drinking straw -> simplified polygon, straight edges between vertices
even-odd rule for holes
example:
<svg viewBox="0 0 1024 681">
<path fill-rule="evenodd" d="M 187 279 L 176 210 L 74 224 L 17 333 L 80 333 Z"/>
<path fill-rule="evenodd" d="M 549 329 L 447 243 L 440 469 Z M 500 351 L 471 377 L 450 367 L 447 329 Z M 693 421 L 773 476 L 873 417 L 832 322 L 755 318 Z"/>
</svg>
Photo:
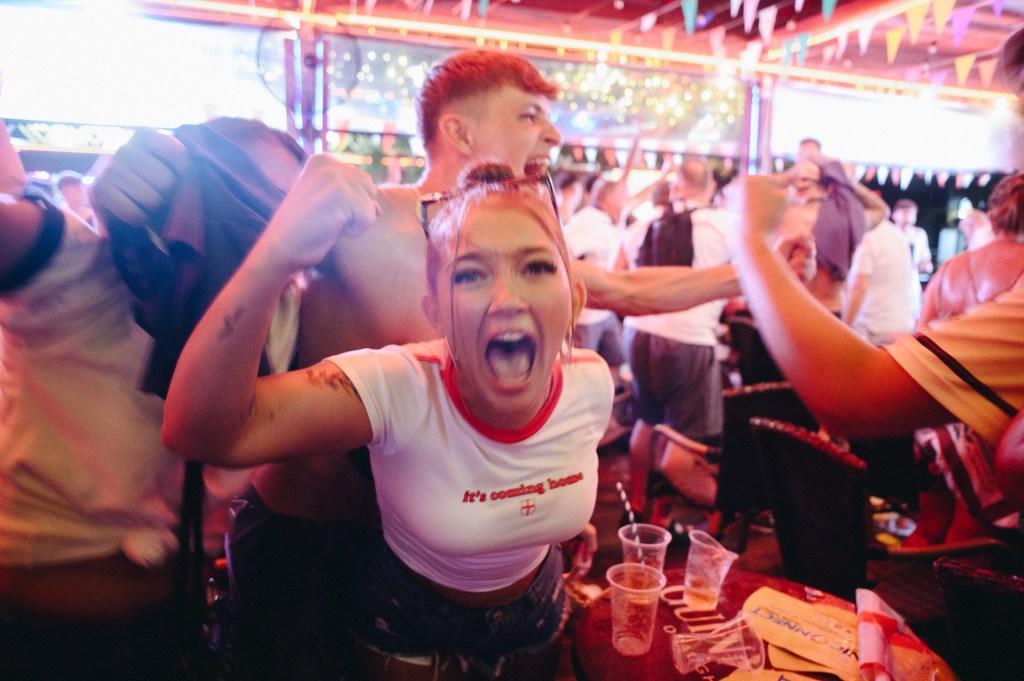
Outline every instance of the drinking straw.
<svg viewBox="0 0 1024 681">
<path fill-rule="evenodd" d="M 623 504 L 631 528 L 634 541 L 639 542 L 637 524 L 636 526 L 635 516 L 622 483 L 617 481 L 616 486 Z"/>
</svg>

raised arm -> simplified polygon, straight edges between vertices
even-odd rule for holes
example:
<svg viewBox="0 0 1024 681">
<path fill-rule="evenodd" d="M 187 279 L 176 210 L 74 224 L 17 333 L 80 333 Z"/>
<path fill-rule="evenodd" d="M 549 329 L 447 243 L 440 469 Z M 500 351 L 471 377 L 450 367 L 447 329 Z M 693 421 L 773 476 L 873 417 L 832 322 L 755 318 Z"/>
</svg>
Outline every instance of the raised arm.
<svg viewBox="0 0 1024 681">
<path fill-rule="evenodd" d="M 740 216 L 741 226 L 734 258 L 742 288 L 766 344 L 778 365 L 804 401 L 829 431 L 839 435 L 862 436 L 903 433 L 918 427 L 953 421 L 953 417 L 904 372 L 885 350 L 871 346 L 816 301 L 785 264 L 767 245 L 764 235 L 778 225 L 784 205 L 784 193 L 768 178 L 747 177 L 734 180 L 726 189 L 728 207 Z"/>
<path fill-rule="evenodd" d="M 574 261 L 573 268 L 586 285 L 588 307 L 612 310 L 622 315 L 643 315 L 683 310 L 709 301 L 737 296 L 741 293 L 734 269 L 729 265 L 696 269 L 688 267 L 644 267 L 626 271 L 621 270 L 611 271 L 584 261 Z"/>
<path fill-rule="evenodd" d="M 257 378 L 259 359 L 280 293 L 293 273 L 319 263 L 345 230 L 365 229 L 377 216 L 376 190 L 368 176 L 328 156 L 315 156 L 309 162 L 246 260 L 208 309 L 186 345 L 175 370 L 166 402 L 163 438 L 166 445 L 183 456 L 226 465 L 241 466 L 341 451 L 365 444 L 371 438 L 370 425 L 362 402 L 344 373 L 328 361 L 301 371 Z"/>
<path fill-rule="evenodd" d="M 864 207 L 866 223 L 868 229 L 872 229 L 879 224 L 890 215 L 890 209 L 883 199 L 859 182 L 851 178 L 850 183 L 857 198 Z"/>
</svg>

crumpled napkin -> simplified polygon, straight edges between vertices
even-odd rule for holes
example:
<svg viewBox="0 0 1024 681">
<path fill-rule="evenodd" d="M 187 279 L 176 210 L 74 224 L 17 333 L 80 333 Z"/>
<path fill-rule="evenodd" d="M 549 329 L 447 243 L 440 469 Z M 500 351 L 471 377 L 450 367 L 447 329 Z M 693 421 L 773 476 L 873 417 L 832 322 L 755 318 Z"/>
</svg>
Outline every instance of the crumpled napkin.
<svg viewBox="0 0 1024 681">
<path fill-rule="evenodd" d="M 913 633 L 906 625 L 904 619 L 873 591 L 866 589 L 856 589 L 856 606 L 858 618 L 858 634 L 859 668 L 864 681 L 934 681 L 934 664 L 930 650 Z"/>
</svg>

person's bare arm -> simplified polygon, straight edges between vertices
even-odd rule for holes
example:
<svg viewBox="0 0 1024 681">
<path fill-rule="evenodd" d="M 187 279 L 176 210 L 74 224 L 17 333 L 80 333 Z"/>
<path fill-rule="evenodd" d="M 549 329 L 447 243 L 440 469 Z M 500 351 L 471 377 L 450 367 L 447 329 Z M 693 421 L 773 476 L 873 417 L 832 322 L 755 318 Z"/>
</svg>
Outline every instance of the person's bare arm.
<svg viewBox="0 0 1024 681">
<path fill-rule="evenodd" d="M 868 275 L 860 274 L 856 274 L 848 285 L 847 301 L 842 314 L 843 322 L 848 325 L 852 324 L 863 304 L 869 287 L 870 279 Z"/>
<path fill-rule="evenodd" d="M 682 266 L 664 267 L 643 267 L 626 271 L 611 271 L 583 261 L 574 261 L 573 268 L 587 286 L 587 307 L 612 310 L 621 315 L 643 315 L 683 310 L 709 301 L 738 296 L 740 291 L 735 272 L 730 265 L 696 269 Z"/>
<path fill-rule="evenodd" d="M 1011 422 L 1001 439 L 996 449 L 994 464 L 997 484 L 1007 500 L 1015 509 L 1024 511 L 1024 411 L 1020 411 Z"/>
<path fill-rule="evenodd" d="M 293 273 L 319 263 L 344 230 L 362 229 L 376 218 L 375 188 L 368 177 L 328 156 L 313 156 L 243 264 L 214 301 L 187 342 L 173 376 L 166 403 L 163 442 L 182 456 L 226 465 L 245 466 L 303 456 L 334 453 L 365 444 L 371 436 L 369 421 L 361 400 L 345 374 L 332 363 L 324 362 L 307 369 L 257 379 L 259 360 L 279 295 Z"/>
<path fill-rule="evenodd" d="M 922 299 L 921 310 L 917 326 L 918 329 L 922 329 L 938 316 L 939 312 L 939 297 L 942 284 L 947 269 L 944 266 L 939 268 L 938 272 L 932 277 L 925 289 Z"/>
<path fill-rule="evenodd" d="M 905 372 L 885 350 L 871 346 L 815 300 L 782 260 L 766 245 L 765 236 L 779 223 L 785 200 L 784 194 L 766 178 L 747 177 L 734 180 L 726 189 L 728 207 L 740 216 L 741 226 L 734 260 L 744 294 L 766 344 L 779 367 L 801 397 L 827 430 L 838 435 L 866 437 L 904 433 L 922 426 L 941 424 L 956 419 Z"/>
<path fill-rule="evenodd" d="M 14 148 L 4 120 L 0 118 L 0 193 L 18 195 L 23 191 L 25 184 L 25 177 L 24 168 L 17 152 Z"/>
<path fill-rule="evenodd" d="M 870 229 L 874 228 L 890 215 L 890 210 L 887 204 L 877 195 L 865 186 L 851 178 L 850 183 L 856 196 L 864 207 L 867 228 Z"/>
</svg>

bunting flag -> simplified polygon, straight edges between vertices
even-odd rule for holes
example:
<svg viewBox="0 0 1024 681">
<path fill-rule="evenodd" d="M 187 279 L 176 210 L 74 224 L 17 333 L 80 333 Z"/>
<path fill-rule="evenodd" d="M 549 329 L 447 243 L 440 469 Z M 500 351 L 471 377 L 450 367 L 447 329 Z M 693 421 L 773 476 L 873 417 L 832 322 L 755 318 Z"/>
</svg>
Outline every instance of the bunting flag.
<svg viewBox="0 0 1024 681">
<path fill-rule="evenodd" d="M 459 10 L 460 14 L 460 18 L 464 21 L 467 21 L 469 19 L 472 7 L 472 0 L 462 0 Z"/>
<path fill-rule="evenodd" d="M 434 0 L 426 0 L 423 5 L 422 9 L 423 13 L 428 14 L 431 12 Z"/>
<path fill-rule="evenodd" d="M 572 150 L 573 156 L 577 163 L 582 162 L 584 158 L 584 149 L 580 146 L 574 146 Z"/>
<path fill-rule="evenodd" d="M 983 173 L 978 179 L 978 184 L 980 187 L 984 187 L 988 185 L 992 178 L 992 175 L 989 173 Z"/>
<path fill-rule="evenodd" d="M 959 47 L 976 10 L 976 6 L 970 6 L 954 11 L 951 16 L 951 26 L 954 46 Z"/>
<path fill-rule="evenodd" d="M 809 43 L 810 33 L 805 32 L 797 35 L 795 39 L 797 46 L 797 65 L 802 67 L 806 59 Z"/>
<path fill-rule="evenodd" d="M 936 174 L 936 181 L 940 188 L 944 188 L 949 177 L 949 172 L 943 171 Z"/>
<path fill-rule="evenodd" d="M 796 0 L 794 4 L 794 13 L 799 13 L 802 11 L 804 4 L 804 0 Z"/>
<path fill-rule="evenodd" d="M 787 67 L 791 65 L 793 52 L 796 42 L 795 40 L 785 41 L 783 48 L 783 53 L 782 66 Z"/>
<path fill-rule="evenodd" d="M 777 16 L 777 6 L 772 5 L 758 12 L 758 20 L 759 32 L 763 44 L 768 45 L 770 44 Z"/>
<path fill-rule="evenodd" d="M 742 6 L 742 0 L 730 0 L 730 16 L 734 18 L 738 15 L 740 7 Z"/>
<path fill-rule="evenodd" d="M 618 162 L 616 156 L 616 149 L 604 149 L 604 157 L 607 165 L 613 168 L 617 166 Z"/>
<path fill-rule="evenodd" d="M 931 184 L 933 179 L 934 175 L 933 171 L 929 169 L 924 171 L 924 180 L 926 184 Z"/>
<path fill-rule="evenodd" d="M 376 0 L 366 0 L 364 7 L 367 15 L 373 14 L 372 13 L 376 4 Z"/>
<path fill-rule="evenodd" d="M 681 0 L 681 5 L 684 18 L 684 26 L 687 35 L 692 35 L 694 31 L 695 25 L 697 5 L 697 0 Z"/>
<path fill-rule="evenodd" d="M 837 4 L 837 0 L 822 0 L 822 16 L 827 23 L 831 18 Z"/>
<path fill-rule="evenodd" d="M 614 157 L 616 162 L 619 167 L 624 167 L 628 160 L 630 155 L 628 149 L 614 149 Z"/>
<path fill-rule="evenodd" d="M 879 166 L 877 170 L 877 175 L 879 184 L 886 184 L 889 174 L 889 169 L 884 166 Z"/>
<path fill-rule="evenodd" d="M 662 49 L 665 51 L 670 51 L 673 49 L 676 35 L 676 28 L 672 26 L 662 29 L 661 34 L 661 39 Z"/>
<path fill-rule="evenodd" d="M 858 34 L 860 53 L 863 56 L 867 51 L 876 22 L 872 19 L 861 25 L 858 30 Z"/>
<path fill-rule="evenodd" d="M 891 171 L 889 176 L 894 184 L 901 185 L 901 169 L 898 167 L 894 167 Z"/>
<path fill-rule="evenodd" d="M 708 36 L 712 54 L 717 59 L 725 59 L 725 54 L 724 42 L 725 34 L 725 25 L 720 25 L 708 31 Z"/>
<path fill-rule="evenodd" d="M 478 0 L 478 4 L 477 8 L 478 14 L 481 18 L 486 18 L 490 0 Z"/>
<path fill-rule="evenodd" d="M 856 164 L 854 170 L 854 178 L 860 181 L 864 178 L 867 169 L 865 164 Z"/>
<path fill-rule="evenodd" d="M 1001 17 L 1003 6 L 1003 0 L 993 0 L 991 4 L 992 10 L 995 17 Z"/>
<path fill-rule="evenodd" d="M 933 0 L 933 16 L 935 24 L 935 31 L 936 35 L 940 35 L 943 31 L 949 18 L 956 1 L 957 0 Z"/>
<path fill-rule="evenodd" d="M 597 157 L 597 149 L 593 147 L 586 147 L 585 150 L 585 155 L 588 161 L 591 165 L 596 163 Z"/>
<path fill-rule="evenodd" d="M 933 70 L 930 74 L 930 81 L 933 86 L 937 87 L 941 87 L 944 83 L 948 75 L 948 69 L 944 69 L 940 70 Z"/>
<path fill-rule="evenodd" d="M 977 70 L 984 86 L 987 87 L 991 84 L 996 67 L 998 62 L 998 58 L 992 58 L 977 62 Z"/>
<path fill-rule="evenodd" d="M 900 174 L 900 179 L 899 183 L 902 190 L 906 191 L 908 187 L 914 176 L 914 173 L 912 169 L 903 169 Z"/>
<path fill-rule="evenodd" d="M 609 40 L 610 44 L 615 45 L 621 45 L 622 41 L 622 32 L 619 30 L 614 30 L 610 32 Z"/>
<path fill-rule="evenodd" d="M 756 40 L 749 41 L 740 56 L 740 67 L 742 78 L 750 77 L 754 72 L 763 48 L 763 44 L 760 40 Z"/>
<path fill-rule="evenodd" d="M 822 66 L 824 67 L 829 65 L 832 61 L 835 56 L 837 49 L 835 45 L 824 45 L 822 52 Z"/>
<path fill-rule="evenodd" d="M 645 151 L 643 155 L 646 166 L 646 168 L 652 170 L 657 169 L 658 155 L 656 151 Z"/>
<path fill-rule="evenodd" d="M 657 20 L 657 14 L 653 12 L 649 12 L 641 17 L 639 24 L 640 31 L 643 33 L 650 31 L 654 26 Z"/>
<path fill-rule="evenodd" d="M 872 181 L 876 176 L 876 167 L 872 165 L 867 167 L 864 177 L 863 182 L 868 183 Z"/>
<path fill-rule="evenodd" d="M 918 41 L 921 29 L 928 9 L 930 5 L 927 3 L 923 3 L 910 8 L 906 11 L 906 15 L 911 44 L 916 45 Z"/>
<path fill-rule="evenodd" d="M 834 57 L 837 60 L 841 59 L 847 47 L 849 34 L 845 31 L 836 36 L 836 51 Z"/>
<path fill-rule="evenodd" d="M 757 15 L 759 0 L 743 0 L 744 27 L 745 33 L 750 33 L 752 29 L 754 21 Z"/>
<path fill-rule="evenodd" d="M 775 172 L 782 172 L 785 167 L 785 160 L 782 158 L 776 158 L 774 161 Z"/>
<path fill-rule="evenodd" d="M 900 27 L 886 31 L 887 57 L 887 63 L 892 64 L 897 54 L 903 38 L 906 32 L 906 27 Z"/>
<path fill-rule="evenodd" d="M 964 187 L 970 186 L 973 181 L 975 177 L 974 173 L 968 172 L 962 173 L 962 182 Z"/>
<path fill-rule="evenodd" d="M 971 69 L 977 56 L 974 52 L 957 58 L 954 61 L 958 84 L 962 86 L 964 85 Z"/>
</svg>

